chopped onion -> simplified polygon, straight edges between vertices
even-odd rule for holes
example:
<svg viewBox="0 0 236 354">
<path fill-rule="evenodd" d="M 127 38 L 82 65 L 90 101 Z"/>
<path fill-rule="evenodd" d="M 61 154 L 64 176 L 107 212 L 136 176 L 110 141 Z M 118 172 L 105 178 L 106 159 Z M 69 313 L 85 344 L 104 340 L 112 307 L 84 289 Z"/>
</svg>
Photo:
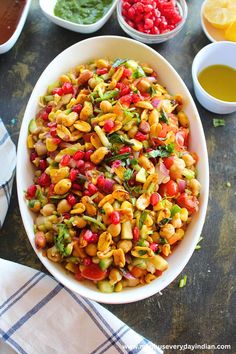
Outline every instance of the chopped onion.
<svg viewBox="0 0 236 354">
<path fill-rule="evenodd" d="M 182 193 L 185 191 L 186 183 L 185 181 L 181 179 L 177 179 L 178 189 L 179 187 L 179 192 Z"/>
<path fill-rule="evenodd" d="M 157 108 L 159 104 L 161 101 L 159 99 L 155 98 L 151 101 L 153 107 L 156 108 Z"/>
<path fill-rule="evenodd" d="M 163 162 L 160 162 L 157 168 L 158 180 L 158 184 L 165 183 L 167 183 L 170 179 L 169 175 L 169 171 L 166 167 Z"/>
</svg>

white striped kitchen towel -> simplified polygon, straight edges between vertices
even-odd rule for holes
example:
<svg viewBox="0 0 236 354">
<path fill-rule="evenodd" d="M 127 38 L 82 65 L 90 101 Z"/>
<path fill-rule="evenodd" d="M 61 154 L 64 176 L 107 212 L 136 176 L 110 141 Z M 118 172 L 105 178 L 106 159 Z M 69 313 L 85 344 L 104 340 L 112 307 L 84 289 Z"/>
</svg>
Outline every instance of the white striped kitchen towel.
<svg viewBox="0 0 236 354">
<path fill-rule="evenodd" d="M 0 339 L 11 346 L 17 353 L 28 354 L 100 354 L 104 353 L 113 354 L 119 353 L 138 354 L 161 354 L 162 350 L 152 343 L 135 332 L 102 306 L 94 302 L 81 297 L 64 287 L 51 277 L 39 271 L 6 260 L 0 259 Z"/>
<path fill-rule="evenodd" d="M 10 201 L 12 186 L 14 178 L 15 173 L 16 157 L 16 148 L 9 135 L 0 117 L 0 228 L 2 227 L 7 211 Z"/>
</svg>

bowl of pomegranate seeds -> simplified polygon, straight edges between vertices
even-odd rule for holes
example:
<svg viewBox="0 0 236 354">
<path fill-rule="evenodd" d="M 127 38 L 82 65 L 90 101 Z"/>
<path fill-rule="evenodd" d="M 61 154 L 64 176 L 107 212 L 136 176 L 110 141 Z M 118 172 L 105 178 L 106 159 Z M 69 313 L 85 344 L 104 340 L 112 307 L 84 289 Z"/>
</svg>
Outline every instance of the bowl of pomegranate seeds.
<svg viewBox="0 0 236 354">
<path fill-rule="evenodd" d="M 117 15 L 120 26 L 129 36 L 144 43 L 152 44 L 166 41 L 174 37 L 183 27 L 186 21 L 188 9 L 185 0 L 158 0 L 154 1 L 150 0 L 121 0 L 117 6 Z"/>
<path fill-rule="evenodd" d="M 132 39 L 114 36 L 101 36 L 82 41 L 68 48 L 56 57 L 43 72 L 33 90 L 24 115 L 18 145 L 17 170 L 17 187 L 21 214 L 28 237 L 35 252 L 48 271 L 63 285 L 84 297 L 103 303 L 126 303 L 141 300 L 157 293 L 165 288 L 178 276 L 189 260 L 199 240 L 207 208 L 209 181 L 207 149 L 201 121 L 191 95 L 182 80 L 172 66 L 153 49 Z"/>
</svg>

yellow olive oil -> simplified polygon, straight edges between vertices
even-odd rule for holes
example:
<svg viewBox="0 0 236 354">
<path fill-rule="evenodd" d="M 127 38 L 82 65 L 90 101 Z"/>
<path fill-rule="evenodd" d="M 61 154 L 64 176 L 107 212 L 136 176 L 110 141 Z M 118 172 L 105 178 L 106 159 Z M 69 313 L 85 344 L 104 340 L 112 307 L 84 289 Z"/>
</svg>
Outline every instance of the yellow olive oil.
<svg viewBox="0 0 236 354">
<path fill-rule="evenodd" d="M 234 68 L 224 65 L 212 65 L 204 69 L 199 73 L 198 78 L 199 82 L 205 91 L 212 96 L 218 99 L 225 101 L 232 102 L 236 102 L 236 71 Z"/>
</svg>

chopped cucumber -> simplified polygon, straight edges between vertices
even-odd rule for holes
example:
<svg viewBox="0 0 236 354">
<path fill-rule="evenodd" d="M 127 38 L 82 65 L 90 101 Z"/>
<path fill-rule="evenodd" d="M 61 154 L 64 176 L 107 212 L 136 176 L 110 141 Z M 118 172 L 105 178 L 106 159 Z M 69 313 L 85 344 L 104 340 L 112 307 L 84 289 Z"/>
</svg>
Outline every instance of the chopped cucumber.
<svg viewBox="0 0 236 354">
<path fill-rule="evenodd" d="M 112 293 L 114 290 L 114 286 L 111 285 L 108 280 L 102 280 L 98 282 L 97 285 L 98 288 L 101 292 L 106 293 Z"/>
<path fill-rule="evenodd" d="M 136 181 L 141 183 L 145 183 L 146 181 L 146 170 L 142 167 L 139 171 L 136 176 Z"/>
<path fill-rule="evenodd" d="M 99 266 L 102 270 L 106 270 L 111 265 L 113 261 L 113 258 L 108 258 L 100 260 L 99 265 Z"/>
</svg>

